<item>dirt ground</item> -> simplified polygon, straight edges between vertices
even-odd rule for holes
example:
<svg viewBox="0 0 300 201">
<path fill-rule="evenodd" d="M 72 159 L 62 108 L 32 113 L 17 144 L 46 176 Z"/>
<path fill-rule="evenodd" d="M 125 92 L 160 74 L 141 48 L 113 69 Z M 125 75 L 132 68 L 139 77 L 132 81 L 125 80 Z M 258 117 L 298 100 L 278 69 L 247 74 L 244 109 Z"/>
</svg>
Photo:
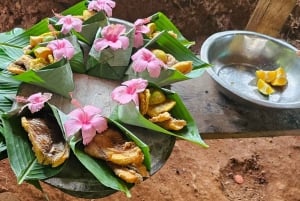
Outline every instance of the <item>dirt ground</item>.
<svg viewBox="0 0 300 201">
<path fill-rule="evenodd" d="M 173 151 L 168 161 L 158 173 L 132 189 L 132 198 L 128 199 L 121 192 L 102 199 L 94 199 L 94 201 L 119 200 L 144 201 L 194 201 L 202 200 L 212 201 L 216 200 L 223 201 L 235 201 L 239 200 L 256 201 L 300 201 L 300 138 L 293 136 L 288 137 L 206 140 L 211 148 L 203 149 L 185 141 L 177 141 Z M 197 53 L 203 41 L 210 35 L 219 31 L 233 29 L 243 29 L 246 25 L 252 12 L 258 0 L 232 0 L 228 1 L 208 0 L 170 0 L 156 1 L 142 0 L 138 1 L 132 0 L 123 1 L 119 0 L 117 6 L 113 12 L 113 16 L 131 21 L 151 15 L 157 11 L 161 11 L 171 18 L 188 39 L 197 41 L 193 49 Z M 51 1 L 27 0 L 15 1 L 1 0 L 0 9 L 0 32 L 7 31 L 15 27 L 22 27 L 27 28 L 41 19 L 48 16 L 52 16 L 52 10 L 59 12 L 79 0 L 55 0 Z M 26 183 L 18 185 L 7 160 L 1 160 L 0 165 L 0 201 L 35 201 L 46 200 L 45 196 L 38 190 Z M 300 0 L 282 29 L 281 38 L 300 48 Z M 42 184 L 50 201 L 83 201 L 87 199 L 73 197 L 45 184 Z"/>
</svg>

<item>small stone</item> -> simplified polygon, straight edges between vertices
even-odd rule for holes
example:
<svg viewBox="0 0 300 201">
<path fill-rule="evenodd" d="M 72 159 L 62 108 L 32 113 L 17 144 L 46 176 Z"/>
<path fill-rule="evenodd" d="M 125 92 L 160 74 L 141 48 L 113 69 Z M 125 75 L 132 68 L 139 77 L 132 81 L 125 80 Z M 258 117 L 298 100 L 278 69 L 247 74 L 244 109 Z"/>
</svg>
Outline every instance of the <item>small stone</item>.
<svg viewBox="0 0 300 201">
<path fill-rule="evenodd" d="M 236 176 L 235 174 L 233 178 L 236 183 L 241 184 L 244 182 L 244 179 L 241 175 L 237 174 Z"/>
</svg>

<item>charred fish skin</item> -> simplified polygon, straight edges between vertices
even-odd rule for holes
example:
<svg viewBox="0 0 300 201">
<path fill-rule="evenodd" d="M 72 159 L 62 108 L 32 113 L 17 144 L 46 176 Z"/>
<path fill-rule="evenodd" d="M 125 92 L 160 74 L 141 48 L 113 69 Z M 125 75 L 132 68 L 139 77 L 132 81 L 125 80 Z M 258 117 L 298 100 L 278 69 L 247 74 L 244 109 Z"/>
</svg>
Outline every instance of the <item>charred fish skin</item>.
<svg viewBox="0 0 300 201">
<path fill-rule="evenodd" d="M 64 139 L 61 131 L 58 125 L 54 120 L 54 119 L 50 117 L 46 118 L 36 117 L 21 117 L 21 123 L 24 129 L 28 134 L 29 139 L 33 147 L 32 148 L 39 163 L 45 165 L 50 165 L 53 167 L 61 166 L 69 156 L 70 149 L 68 145 Z"/>
</svg>

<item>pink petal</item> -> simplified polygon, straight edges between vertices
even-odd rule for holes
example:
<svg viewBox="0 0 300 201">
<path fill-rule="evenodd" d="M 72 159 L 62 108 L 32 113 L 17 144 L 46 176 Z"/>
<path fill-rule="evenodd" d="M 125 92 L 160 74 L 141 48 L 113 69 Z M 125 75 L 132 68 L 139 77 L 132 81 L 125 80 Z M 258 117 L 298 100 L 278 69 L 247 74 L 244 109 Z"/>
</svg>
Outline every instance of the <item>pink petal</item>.
<svg viewBox="0 0 300 201">
<path fill-rule="evenodd" d="M 82 132 L 82 134 L 83 144 L 86 145 L 90 143 L 96 134 L 96 129 L 90 124 L 87 124 L 83 125 L 81 132 Z"/>
<path fill-rule="evenodd" d="M 92 117 L 93 115 L 100 114 L 102 112 L 101 109 L 91 105 L 87 105 L 83 107 L 84 112 L 89 116 Z"/>
<path fill-rule="evenodd" d="M 121 40 L 122 46 L 120 46 L 124 49 L 127 49 L 129 45 L 129 38 L 125 36 L 120 36 L 119 39 L 120 42 Z"/>
<path fill-rule="evenodd" d="M 159 77 L 161 71 L 161 67 L 156 65 L 153 65 L 149 64 L 147 68 L 147 69 L 149 73 L 150 77 L 156 78 Z"/>
<path fill-rule="evenodd" d="M 121 104 L 125 104 L 129 103 L 132 99 L 132 95 L 127 93 L 127 86 L 121 86 L 117 87 L 112 91 L 111 96 L 113 100 Z"/>
<path fill-rule="evenodd" d="M 41 103 L 29 103 L 27 104 L 28 108 L 31 112 L 32 113 L 38 112 L 39 111 L 44 107 L 44 103 L 43 102 Z"/>
<path fill-rule="evenodd" d="M 143 35 L 141 33 L 137 33 L 136 31 L 134 38 L 134 47 L 137 48 L 141 47 L 144 43 L 143 39 Z"/>
<path fill-rule="evenodd" d="M 82 127 L 82 126 L 81 122 L 76 119 L 68 119 L 64 124 L 64 126 L 67 137 L 69 137 L 73 135 L 79 131 Z"/>
<path fill-rule="evenodd" d="M 136 60 L 132 63 L 132 67 L 135 72 L 144 72 L 142 71 L 146 70 L 148 63 L 147 61 L 141 60 Z"/>
<path fill-rule="evenodd" d="M 56 39 L 58 40 L 54 40 L 48 43 L 47 47 L 48 47 L 53 51 L 53 55 L 56 60 L 59 60 L 63 58 L 71 59 L 74 55 L 75 53 L 75 49 L 71 43 L 68 40 L 64 39 Z"/>
<path fill-rule="evenodd" d="M 134 79 L 123 82 L 121 86 L 115 88 L 112 93 L 112 99 L 117 102 L 121 104 L 126 104 L 130 102 L 130 101 L 134 101 L 135 104 L 138 105 L 138 93 L 144 91 L 148 84 L 147 80 L 145 80 L 141 78 L 136 78 L 138 79 Z"/>
<path fill-rule="evenodd" d="M 104 49 L 109 46 L 109 44 L 107 40 L 106 39 L 98 38 L 100 39 L 96 39 L 94 42 L 94 47 L 96 51 L 100 51 Z"/>
<path fill-rule="evenodd" d="M 98 133 L 102 133 L 104 131 L 108 128 L 108 126 L 106 118 L 103 117 L 99 115 L 97 115 L 93 117 L 91 121 L 91 126 L 92 124 L 93 128 L 95 128 Z"/>
</svg>

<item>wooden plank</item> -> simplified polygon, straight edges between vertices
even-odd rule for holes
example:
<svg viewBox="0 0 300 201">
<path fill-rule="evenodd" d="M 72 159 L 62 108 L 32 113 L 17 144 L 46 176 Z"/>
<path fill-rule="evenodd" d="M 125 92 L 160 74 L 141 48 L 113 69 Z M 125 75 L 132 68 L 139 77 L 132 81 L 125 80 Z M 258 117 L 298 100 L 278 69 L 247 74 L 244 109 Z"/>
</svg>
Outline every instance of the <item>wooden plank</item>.
<svg viewBox="0 0 300 201">
<path fill-rule="evenodd" d="M 255 107 L 244 104 L 237 103 L 220 93 L 215 83 L 206 72 L 200 77 L 171 85 L 171 89 L 178 93 L 194 118 L 202 137 L 206 139 L 245 138 L 256 137 L 269 137 L 273 136 L 300 135 L 300 109 L 286 110 L 275 110 Z M 93 105 L 103 109 L 103 114 L 108 117 L 111 113 L 115 104 L 110 98 L 110 94 L 113 89 L 121 83 L 116 81 L 101 79 L 81 74 L 74 74 L 75 84 L 75 90 L 73 94 L 76 99 L 83 105 Z M 70 104 L 70 100 L 54 94 L 50 102 L 60 108 L 63 112 L 68 113 L 75 108 Z M 44 92 L 48 90 L 37 87 L 35 87 L 25 84 L 21 86 L 20 94 L 26 96 L 36 92 Z"/>
<path fill-rule="evenodd" d="M 202 138 L 205 139 L 227 139 L 246 138 L 251 138 L 266 137 L 270 137 L 289 136 L 300 136 L 300 129 L 296 129 L 292 130 L 280 131 L 273 130 L 275 131 L 264 131 L 248 132 L 230 133 L 201 133 Z"/>
<path fill-rule="evenodd" d="M 253 31 L 261 33 L 275 37 L 278 37 L 281 30 L 289 15 L 295 6 L 296 4 L 296 0 L 259 0 L 259 1 L 246 27 L 246 30 Z"/>
</svg>

